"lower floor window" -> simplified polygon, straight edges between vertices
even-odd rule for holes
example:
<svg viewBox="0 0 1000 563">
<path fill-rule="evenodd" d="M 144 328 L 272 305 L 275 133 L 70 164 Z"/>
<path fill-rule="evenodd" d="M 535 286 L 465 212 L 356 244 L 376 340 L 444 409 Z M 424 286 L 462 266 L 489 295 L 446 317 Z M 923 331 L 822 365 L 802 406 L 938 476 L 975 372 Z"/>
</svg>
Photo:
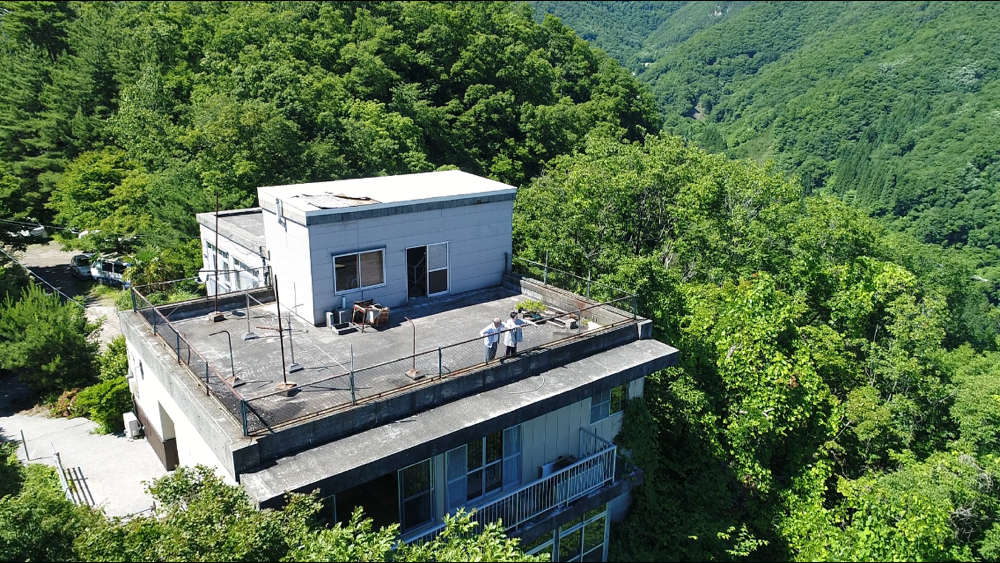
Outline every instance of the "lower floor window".
<svg viewBox="0 0 1000 563">
<path fill-rule="evenodd" d="M 428 459 L 424 461 L 399 470 L 398 475 L 401 531 L 405 533 L 434 521 L 434 496 L 432 464 L 432 460 Z"/>
<path fill-rule="evenodd" d="M 546 553 L 550 555 L 550 560 L 559 561 L 578 562 L 605 561 L 607 557 L 607 534 L 608 530 L 607 505 L 602 505 L 575 519 L 561 526 L 556 530 L 521 546 L 525 554 L 532 555 Z"/>
</svg>

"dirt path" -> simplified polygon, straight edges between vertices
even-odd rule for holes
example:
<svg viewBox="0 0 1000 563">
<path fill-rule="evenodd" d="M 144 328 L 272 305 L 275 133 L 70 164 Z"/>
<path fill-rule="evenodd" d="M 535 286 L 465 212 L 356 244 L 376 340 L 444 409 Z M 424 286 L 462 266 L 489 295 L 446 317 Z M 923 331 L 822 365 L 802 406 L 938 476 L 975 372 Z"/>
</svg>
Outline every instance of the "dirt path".
<svg viewBox="0 0 1000 563">
<path fill-rule="evenodd" d="M 113 297 L 97 297 L 93 292 L 96 282 L 79 280 L 72 275 L 70 260 L 79 251 L 62 251 L 58 243 L 52 242 L 42 245 L 30 245 L 23 254 L 19 261 L 38 275 L 69 296 L 84 296 L 87 316 L 89 320 L 95 321 L 103 317 L 102 327 L 98 335 L 102 350 L 106 348 L 109 342 L 121 333 L 120 324 Z"/>
</svg>

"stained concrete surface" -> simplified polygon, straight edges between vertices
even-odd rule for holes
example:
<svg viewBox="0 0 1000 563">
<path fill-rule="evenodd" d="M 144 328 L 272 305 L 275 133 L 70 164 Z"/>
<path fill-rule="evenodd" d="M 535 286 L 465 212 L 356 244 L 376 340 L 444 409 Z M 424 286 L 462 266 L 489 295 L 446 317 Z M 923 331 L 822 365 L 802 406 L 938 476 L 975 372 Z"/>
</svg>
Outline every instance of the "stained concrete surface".
<svg viewBox="0 0 1000 563">
<path fill-rule="evenodd" d="M 110 516 L 125 516 L 149 511 L 153 504 L 153 498 L 145 492 L 144 481 L 149 482 L 168 474 L 145 439 L 130 440 L 121 435 L 104 435 L 94 434 L 97 424 L 85 418 L 68 419 L 54 418 L 28 410 L 18 410 L 30 405 L 27 390 L 14 378 L 0 379 L 0 432 L 3 440 L 20 442 L 22 431 L 27 443 L 27 457 L 23 444 L 19 444 L 18 457 L 23 462 L 56 466 L 53 450 L 59 452 L 64 469 L 78 468 L 96 506 Z"/>
</svg>

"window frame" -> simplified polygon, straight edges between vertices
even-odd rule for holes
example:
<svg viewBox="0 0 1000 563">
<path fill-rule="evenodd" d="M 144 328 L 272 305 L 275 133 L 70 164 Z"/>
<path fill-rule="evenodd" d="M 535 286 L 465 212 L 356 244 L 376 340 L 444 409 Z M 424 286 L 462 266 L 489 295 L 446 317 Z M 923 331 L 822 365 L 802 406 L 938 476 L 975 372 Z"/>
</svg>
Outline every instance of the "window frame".
<svg viewBox="0 0 1000 563">
<path fill-rule="evenodd" d="M 596 424 L 613 416 L 624 411 L 630 398 L 629 394 L 632 381 L 628 381 L 612 388 L 592 395 L 591 399 L 590 424 Z M 620 389 L 620 395 L 616 398 L 615 391 Z"/>
<path fill-rule="evenodd" d="M 335 295 L 343 295 L 383 287 L 387 285 L 386 265 L 385 261 L 386 253 L 386 246 L 375 248 L 331 255 L 331 265 L 333 276 L 333 287 Z M 357 268 L 359 287 L 341 290 L 337 290 L 337 259 L 355 255 Z M 367 254 L 377 252 L 381 253 L 382 279 L 381 283 L 368 286 L 361 286 L 362 276 L 360 255 Z"/>
<path fill-rule="evenodd" d="M 436 506 L 434 468 L 434 458 L 432 457 L 397 470 L 398 501 L 399 519 L 401 533 L 409 533 L 436 523 Z M 405 471 L 411 468 L 427 463 L 428 469 L 428 488 L 408 497 L 404 497 L 406 486 L 404 482 Z M 426 494 L 429 498 L 430 515 L 428 520 L 415 524 L 407 524 L 404 517 L 405 513 L 405 504 Z"/>
<path fill-rule="evenodd" d="M 475 440 L 447 451 L 445 455 L 445 505 L 448 512 L 467 506 L 470 502 L 477 503 L 521 486 L 523 451 L 523 434 L 522 425 L 518 424 L 480 438 L 481 448 L 481 460 L 479 465 L 470 469 L 467 459 L 469 444 L 477 442 Z M 499 436 L 501 448 L 500 456 L 497 460 L 487 461 L 487 439 Z M 468 478 L 475 473 L 479 473 L 481 493 L 470 501 L 468 494 Z M 500 470 L 499 481 L 500 487 L 487 492 L 487 470 L 494 466 Z M 460 452 L 457 458 L 466 460 L 462 467 L 461 476 L 452 477 L 452 454 Z M 507 438 L 510 432 L 516 432 L 517 440 L 517 451 L 508 451 Z M 517 482 L 506 480 L 508 463 L 516 465 Z M 464 484 L 463 493 L 460 499 L 453 498 L 452 488 L 453 484 Z"/>
<path fill-rule="evenodd" d="M 427 285 L 427 297 L 431 297 L 449 294 L 451 289 L 450 278 L 451 269 L 450 264 L 450 241 L 441 242 L 425 245 L 427 256 L 427 266 L 426 271 L 427 277 L 426 281 Z M 430 248 L 433 246 L 441 246 L 442 244 L 445 248 L 445 266 L 431 270 L 430 266 Z M 445 285 L 445 290 L 434 293 L 431 292 L 431 274 L 442 271 L 445 271 L 446 278 Z"/>
</svg>

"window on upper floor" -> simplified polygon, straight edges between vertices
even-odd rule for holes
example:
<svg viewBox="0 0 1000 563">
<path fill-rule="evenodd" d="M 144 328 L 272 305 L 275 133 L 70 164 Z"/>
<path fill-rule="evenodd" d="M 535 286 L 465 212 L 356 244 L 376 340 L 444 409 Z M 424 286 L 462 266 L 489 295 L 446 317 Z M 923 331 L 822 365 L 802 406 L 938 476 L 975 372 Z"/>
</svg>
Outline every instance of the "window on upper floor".
<svg viewBox="0 0 1000 563">
<path fill-rule="evenodd" d="M 521 427 L 518 425 L 473 441 L 449 451 L 446 456 L 447 504 L 449 512 L 470 502 L 489 496 L 503 489 L 519 485 L 521 480 Z"/>
<path fill-rule="evenodd" d="M 434 496 L 432 459 L 428 459 L 398 471 L 398 477 L 401 532 L 407 532 L 434 521 Z"/>
<path fill-rule="evenodd" d="M 339 293 L 381 286 L 385 284 L 384 255 L 384 249 L 334 256 L 334 265 L 335 291 Z"/>
<path fill-rule="evenodd" d="M 609 390 L 593 395 L 591 401 L 591 410 L 590 419 L 591 425 L 607 418 L 613 414 L 623 411 L 628 401 L 629 383 L 627 382 Z"/>
</svg>

